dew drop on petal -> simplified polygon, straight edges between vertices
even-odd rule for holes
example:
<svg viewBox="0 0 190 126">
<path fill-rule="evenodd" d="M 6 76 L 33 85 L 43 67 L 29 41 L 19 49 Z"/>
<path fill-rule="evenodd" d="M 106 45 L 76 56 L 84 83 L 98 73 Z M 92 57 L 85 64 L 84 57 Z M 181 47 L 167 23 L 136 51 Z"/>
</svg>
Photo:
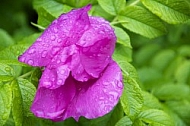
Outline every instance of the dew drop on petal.
<svg viewBox="0 0 190 126">
<path fill-rule="evenodd" d="M 57 41 L 59 43 L 63 42 L 61 41 L 63 40 L 59 38 Z"/>
<path fill-rule="evenodd" d="M 51 37 L 52 42 L 53 41 L 54 41 L 56 37 L 53 35 Z"/>
<path fill-rule="evenodd" d="M 52 50 L 52 54 L 54 55 L 61 49 L 58 47 L 53 47 Z"/>
<path fill-rule="evenodd" d="M 122 89 L 123 88 L 123 84 L 121 82 L 117 82 L 117 87 Z"/>
<path fill-rule="evenodd" d="M 57 64 L 58 64 L 62 61 L 59 60 L 57 60 Z"/>
<path fill-rule="evenodd" d="M 54 29 L 53 29 L 56 34 L 58 31 L 58 30 L 55 26 Z"/>
<path fill-rule="evenodd" d="M 29 49 L 28 53 L 31 54 L 35 53 L 36 49 L 35 51 L 35 48 L 31 48 L 33 49 Z"/>
<path fill-rule="evenodd" d="M 58 85 L 62 85 L 63 80 L 62 79 L 58 79 L 57 83 Z"/>
<path fill-rule="evenodd" d="M 29 65 L 33 65 L 34 61 L 33 63 L 33 60 L 29 59 L 31 60 L 27 60 L 29 61 L 27 62 Z"/>
<path fill-rule="evenodd" d="M 46 87 L 50 87 L 51 86 L 51 82 L 47 81 L 43 82 L 43 83 Z"/>
<path fill-rule="evenodd" d="M 47 54 L 47 51 L 43 51 L 41 55 L 42 58 L 45 58 Z"/>
</svg>

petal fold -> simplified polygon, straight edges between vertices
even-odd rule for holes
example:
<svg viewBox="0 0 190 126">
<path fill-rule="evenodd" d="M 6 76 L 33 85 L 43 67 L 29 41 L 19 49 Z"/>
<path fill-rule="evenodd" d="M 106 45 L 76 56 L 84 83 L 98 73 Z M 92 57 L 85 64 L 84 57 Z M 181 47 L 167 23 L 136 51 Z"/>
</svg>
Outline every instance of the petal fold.
<svg viewBox="0 0 190 126">
<path fill-rule="evenodd" d="M 65 14 L 63 14 L 57 19 L 53 21 L 50 25 L 34 43 L 34 44 L 19 57 L 19 61 L 28 64 L 32 66 L 46 66 L 50 63 L 52 59 L 59 51 L 63 46 L 67 46 L 73 44 L 75 44 L 80 38 L 89 26 L 90 25 L 88 16 L 87 11 L 92 7 L 89 5 L 79 9 L 73 10 Z"/>
</svg>

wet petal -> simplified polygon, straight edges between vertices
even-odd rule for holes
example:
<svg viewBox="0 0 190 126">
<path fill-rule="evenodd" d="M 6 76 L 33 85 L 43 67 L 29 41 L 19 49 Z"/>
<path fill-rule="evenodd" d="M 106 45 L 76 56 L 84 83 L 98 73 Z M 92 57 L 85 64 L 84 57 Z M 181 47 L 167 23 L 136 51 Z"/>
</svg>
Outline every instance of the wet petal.
<svg viewBox="0 0 190 126">
<path fill-rule="evenodd" d="M 54 89 L 50 89 L 43 87 L 39 87 L 36 94 L 34 101 L 31 107 L 31 111 L 38 117 L 40 117 L 54 120 L 58 121 L 62 119 L 63 115 L 63 114 L 65 110 L 68 106 L 69 104 L 72 100 L 75 94 L 76 90 L 75 86 L 73 83 L 69 83 L 69 79 L 68 79 L 66 84 L 61 86 L 58 88 Z"/>
<path fill-rule="evenodd" d="M 83 47 L 84 48 L 80 48 L 80 56 L 81 62 L 86 72 L 90 75 L 96 78 L 98 78 L 100 74 L 108 64 L 110 62 L 112 54 L 113 54 L 115 46 L 116 38 L 114 31 L 111 27 L 108 22 L 101 18 L 94 17 L 90 17 L 90 20 L 91 26 L 89 30 L 85 32 L 79 41 L 78 45 Z"/>
<path fill-rule="evenodd" d="M 60 87 L 60 86 L 65 84 L 65 80 L 66 80 L 70 73 L 70 68 L 69 70 L 67 65 L 61 65 L 61 66 L 54 68 L 52 68 L 46 67 L 41 77 L 39 84 L 40 87 L 45 87 L 50 89 L 54 89 Z"/>
<path fill-rule="evenodd" d="M 93 77 L 88 74 L 85 70 L 82 64 L 81 65 L 80 55 L 78 54 L 76 54 L 72 56 L 72 62 L 70 66 L 72 67 L 72 71 L 71 69 L 72 73 L 71 71 L 73 77 L 77 80 L 82 82 L 87 81 L 90 79 L 93 79 Z"/>
<path fill-rule="evenodd" d="M 72 117 L 76 120 L 78 120 L 80 116 L 83 116 L 90 119 L 96 118 L 104 115 L 110 112 L 116 104 L 117 104 L 122 93 L 123 86 L 122 81 L 122 74 L 120 69 L 118 65 L 114 62 L 113 62 L 108 65 L 108 66 L 101 77 L 97 80 L 98 79 L 91 80 L 87 82 L 77 82 L 75 81 L 76 90 L 76 94 L 74 98 L 71 103 L 65 111 L 63 118 L 63 120 Z"/>
<path fill-rule="evenodd" d="M 51 59 L 64 47 L 62 46 L 67 46 L 73 44 L 77 42 L 84 32 L 84 31 L 88 29 L 89 25 L 89 19 L 87 13 L 87 11 L 92 7 L 89 5 L 82 8 L 74 10 L 71 11 L 66 14 L 61 15 L 58 19 L 54 20 L 52 23 L 43 33 L 28 50 L 26 50 L 24 54 L 23 54 L 19 57 L 19 61 L 26 63 L 33 66 L 44 66 L 48 65 L 51 61 Z"/>
</svg>

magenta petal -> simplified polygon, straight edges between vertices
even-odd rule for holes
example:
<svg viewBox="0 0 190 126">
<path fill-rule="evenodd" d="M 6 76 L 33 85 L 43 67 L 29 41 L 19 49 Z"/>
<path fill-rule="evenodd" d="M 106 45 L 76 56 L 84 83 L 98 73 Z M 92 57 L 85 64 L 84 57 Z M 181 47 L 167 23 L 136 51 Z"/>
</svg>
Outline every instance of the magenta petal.
<svg viewBox="0 0 190 126">
<path fill-rule="evenodd" d="M 65 110 L 68 106 L 68 105 L 72 100 L 75 94 L 76 90 L 75 86 L 73 83 L 69 83 L 69 79 L 68 78 L 68 83 L 65 84 L 56 89 L 50 89 L 42 87 L 39 87 L 36 94 L 35 98 L 31 107 L 31 111 L 38 117 L 40 117 L 54 120 L 58 121 L 59 120 L 63 117 L 63 114 Z"/>
<path fill-rule="evenodd" d="M 60 87 L 60 86 L 65 84 L 65 81 L 69 75 L 70 71 L 70 68 L 69 70 L 67 65 L 63 65 L 61 66 L 60 66 L 56 68 L 50 68 L 46 67 L 41 77 L 39 86 L 41 87 L 45 87 L 50 89 L 54 89 Z"/>
<path fill-rule="evenodd" d="M 88 74 L 85 70 L 82 64 L 81 65 L 80 55 L 78 54 L 76 54 L 72 56 L 72 64 L 71 62 L 72 71 L 71 69 L 72 73 L 71 71 L 73 77 L 77 80 L 82 82 L 87 81 L 90 79 L 94 78 Z"/>
<path fill-rule="evenodd" d="M 98 78 L 100 74 L 108 64 L 110 62 L 112 54 L 113 54 L 115 46 L 116 38 L 114 31 L 111 27 L 108 22 L 101 18 L 94 17 L 90 17 L 91 24 L 91 28 L 83 34 L 83 35 L 78 44 L 79 45 L 84 47 L 80 49 L 80 56 L 81 62 L 86 72 L 90 75 L 96 78 Z"/>
<path fill-rule="evenodd" d="M 20 56 L 19 59 L 20 62 L 23 62 L 33 66 L 46 66 L 50 63 L 52 58 L 60 51 L 63 46 L 67 46 L 73 44 L 74 44 L 79 40 L 82 35 L 88 28 L 90 24 L 89 25 L 89 20 L 87 12 L 91 7 L 90 5 L 89 5 L 82 8 L 74 10 L 71 11 L 66 14 L 61 15 L 58 19 L 54 20 L 52 23 L 35 42 L 29 49 L 25 51 L 25 53 Z"/>
<path fill-rule="evenodd" d="M 63 120 L 67 118 L 72 117 L 76 120 L 78 120 L 80 116 L 83 116 L 90 119 L 96 118 L 104 115 L 110 112 L 116 104 L 117 104 L 122 93 L 123 88 L 122 79 L 122 74 L 120 69 L 118 65 L 113 61 L 114 62 L 110 63 L 106 69 L 101 77 L 97 80 L 91 80 L 87 82 L 75 82 L 76 87 L 77 89 L 76 94 L 73 100 L 68 107 L 63 117 Z"/>
</svg>

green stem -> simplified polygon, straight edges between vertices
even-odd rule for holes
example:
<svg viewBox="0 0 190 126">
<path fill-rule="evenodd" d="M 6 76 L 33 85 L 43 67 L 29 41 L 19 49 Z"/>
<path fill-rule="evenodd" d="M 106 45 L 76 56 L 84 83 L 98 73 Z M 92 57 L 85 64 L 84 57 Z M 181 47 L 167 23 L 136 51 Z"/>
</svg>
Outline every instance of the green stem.
<svg viewBox="0 0 190 126">
<path fill-rule="evenodd" d="M 45 30 L 45 28 L 39 25 L 32 22 L 31 23 L 32 25 L 40 29 Z"/>
<path fill-rule="evenodd" d="M 20 78 L 24 78 L 32 74 L 33 71 L 30 71 L 20 76 Z"/>
</svg>

